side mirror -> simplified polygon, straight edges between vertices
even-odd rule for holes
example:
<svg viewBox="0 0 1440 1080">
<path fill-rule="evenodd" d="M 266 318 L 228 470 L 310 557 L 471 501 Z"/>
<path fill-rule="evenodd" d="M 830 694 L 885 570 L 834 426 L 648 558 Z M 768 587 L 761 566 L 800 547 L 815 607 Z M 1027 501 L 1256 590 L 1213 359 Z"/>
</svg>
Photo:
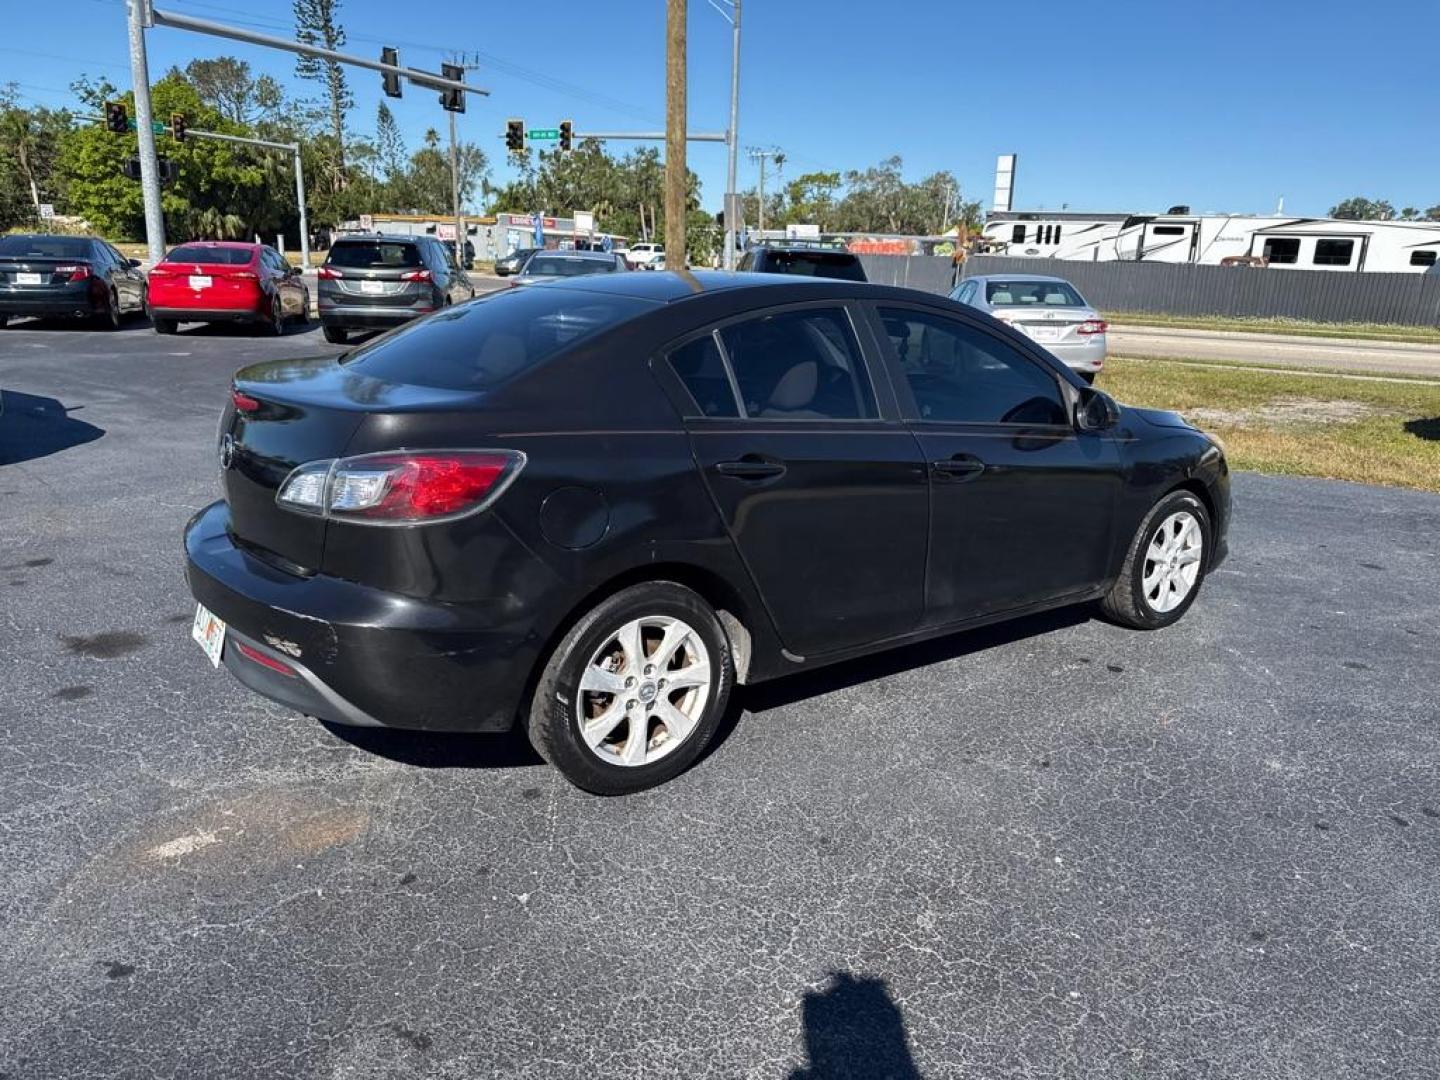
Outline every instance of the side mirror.
<svg viewBox="0 0 1440 1080">
<path fill-rule="evenodd" d="M 127 260 L 128 264 L 131 268 L 138 268 L 142 266 L 141 260 L 133 258 Z"/>
<path fill-rule="evenodd" d="M 1119 423 L 1120 413 L 1118 404 L 1107 394 L 1088 386 L 1081 389 L 1076 407 L 1075 422 L 1077 428 L 1083 431 L 1102 431 L 1111 429 Z"/>
</svg>

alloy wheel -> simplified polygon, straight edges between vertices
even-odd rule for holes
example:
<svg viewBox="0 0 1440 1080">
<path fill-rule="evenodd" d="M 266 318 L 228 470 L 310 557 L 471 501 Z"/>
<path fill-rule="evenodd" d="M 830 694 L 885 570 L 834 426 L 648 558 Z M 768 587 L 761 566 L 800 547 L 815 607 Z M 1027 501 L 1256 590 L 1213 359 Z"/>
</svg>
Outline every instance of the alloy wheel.
<svg viewBox="0 0 1440 1080">
<path fill-rule="evenodd" d="M 583 742 L 598 758 L 612 765 L 636 767 L 654 763 L 682 745 L 699 724 L 710 697 L 713 677 L 709 654 L 699 634 L 683 620 L 655 614 L 634 619 L 624 624 L 597 649 L 582 671 L 575 709 Z"/>
<path fill-rule="evenodd" d="M 1179 606 L 1193 590 L 1198 579 L 1202 561 L 1204 540 L 1201 526 L 1194 514 L 1181 510 L 1166 517 L 1153 536 L 1146 550 L 1141 589 L 1147 605 L 1158 613 L 1167 613 Z"/>
</svg>

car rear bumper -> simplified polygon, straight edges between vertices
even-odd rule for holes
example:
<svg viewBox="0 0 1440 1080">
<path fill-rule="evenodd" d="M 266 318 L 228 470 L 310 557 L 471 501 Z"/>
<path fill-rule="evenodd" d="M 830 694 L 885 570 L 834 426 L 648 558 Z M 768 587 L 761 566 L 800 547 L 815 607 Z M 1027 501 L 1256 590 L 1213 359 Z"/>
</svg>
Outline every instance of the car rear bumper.
<svg viewBox="0 0 1440 1080">
<path fill-rule="evenodd" d="M 319 319 L 323 326 L 344 329 L 376 329 L 393 327 L 430 313 L 435 309 L 429 306 L 423 308 L 407 307 L 373 307 L 345 304 L 327 304 L 323 297 L 318 306 Z"/>
<path fill-rule="evenodd" d="M 512 727 L 528 688 L 540 638 L 531 622 L 495 605 L 428 602 L 320 574 L 304 577 L 281 570 L 236 543 L 229 531 L 229 509 L 219 501 L 196 513 L 185 529 L 187 579 L 194 597 L 228 624 L 222 663 L 249 689 L 300 712 L 340 724 L 438 731 L 502 731 Z M 287 675 L 247 655 L 240 645 L 294 672 Z"/>
<path fill-rule="evenodd" d="M 149 317 L 183 322 L 247 322 L 268 319 L 269 312 L 263 314 L 252 308 L 206 308 L 170 307 L 151 305 L 148 309 Z"/>
<path fill-rule="evenodd" d="M 0 289 L 0 314 L 12 316 L 57 316 L 86 317 L 102 313 L 108 302 L 108 295 L 81 284 L 81 287 L 23 291 L 12 289 Z"/>
<path fill-rule="evenodd" d="M 1073 370 L 1089 372 L 1101 371 L 1107 352 L 1106 334 L 1096 334 L 1083 343 L 1042 343 L 1043 347 Z"/>
</svg>

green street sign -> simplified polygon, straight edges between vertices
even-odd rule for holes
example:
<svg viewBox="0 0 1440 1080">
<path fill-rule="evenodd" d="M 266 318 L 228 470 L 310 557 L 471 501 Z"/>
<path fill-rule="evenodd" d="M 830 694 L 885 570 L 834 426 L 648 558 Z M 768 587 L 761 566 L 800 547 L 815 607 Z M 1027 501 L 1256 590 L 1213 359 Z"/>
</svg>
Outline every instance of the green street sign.
<svg viewBox="0 0 1440 1080">
<path fill-rule="evenodd" d="M 163 134 L 166 129 L 164 123 L 157 121 L 152 121 L 151 126 L 153 133 L 158 134 Z M 127 128 L 132 131 L 138 130 L 137 121 L 133 118 L 127 120 Z"/>
<path fill-rule="evenodd" d="M 558 128 L 549 128 L 545 129 L 529 129 L 527 133 L 527 138 L 531 140 L 558 140 L 560 135 Z"/>
</svg>

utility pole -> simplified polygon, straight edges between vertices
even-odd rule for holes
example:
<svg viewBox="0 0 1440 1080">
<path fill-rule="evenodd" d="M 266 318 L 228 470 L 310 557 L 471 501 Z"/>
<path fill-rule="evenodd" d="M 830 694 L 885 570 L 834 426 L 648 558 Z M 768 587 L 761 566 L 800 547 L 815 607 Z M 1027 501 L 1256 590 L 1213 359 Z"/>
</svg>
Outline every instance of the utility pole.
<svg viewBox="0 0 1440 1080">
<path fill-rule="evenodd" d="M 452 185 L 452 210 L 455 220 L 455 250 L 456 262 L 462 266 L 466 266 L 464 255 L 465 231 L 461 210 L 459 188 L 459 168 L 456 114 L 452 109 L 449 113 L 449 151 Z M 451 62 L 466 72 L 479 68 L 478 56 L 456 53 Z"/>
<path fill-rule="evenodd" d="M 727 151 L 727 183 L 724 201 L 725 230 L 724 234 L 723 265 L 726 270 L 734 270 L 736 261 L 738 213 L 740 202 L 737 191 L 738 145 L 739 70 L 741 30 L 741 0 L 710 0 L 711 5 L 732 24 L 732 69 L 729 125 L 726 133 Z M 721 6 L 721 2 L 728 2 L 730 14 Z"/>
<path fill-rule="evenodd" d="M 685 227 L 687 192 L 686 146 L 687 107 L 686 96 L 686 0 L 667 0 L 667 38 L 666 83 L 667 111 L 665 193 L 665 248 L 667 269 L 687 266 Z"/>
<path fill-rule="evenodd" d="M 750 159 L 759 161 L 759 186 L 758 190 L 759 198 L 758 231 L 763 234 L 764 230 L 765 198 L 765 175 L 767 159 L 774 159 L 778 165 L 784 158 L 783 152 L 776 148 L 766 149 L 750 148 L 749 153 Z"/>
<path fill-rule="evenodd" d="M 163 260 L 166 247 L 159 175 L 148 69 L 148 63 L 144 31 L 152 23 L 149 0 L 128 0 L 128 31 L 133 93 L 148 253 L 152 265 Z"/>
</svg>

